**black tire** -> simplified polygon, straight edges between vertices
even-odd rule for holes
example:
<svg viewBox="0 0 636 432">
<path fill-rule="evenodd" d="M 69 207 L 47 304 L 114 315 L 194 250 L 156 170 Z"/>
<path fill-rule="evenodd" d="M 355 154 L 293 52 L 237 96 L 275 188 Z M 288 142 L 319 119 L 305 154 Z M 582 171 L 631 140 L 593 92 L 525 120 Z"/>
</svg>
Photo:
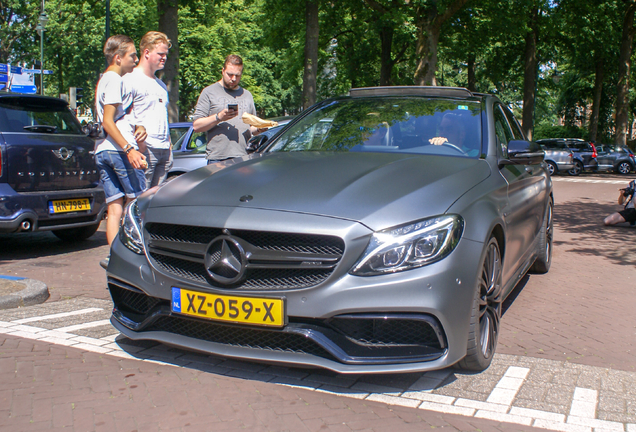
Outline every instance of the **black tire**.
<svg viewBox="0 0 636 432">
<path fill-rule="evenodd" d="M 97 223 L 92 225 L 76 228 L 53 230 L 52 233 L 56 236 L 63 241 L 68 242 L 73 242 L 82 241 L 87 239 L 93 235 L 98 230 L 100 223 Z"/>
<path fill-rule="evenodd" d="M 584 168 L 582 163 L 578 161 L 575 161 L 574 168 L 568 170 L 568 174 L 572 176 L 576 176 L 580 175 Z"/>
<path fill-rule="evenodd" d="M 547 166 L 550 177 L 558 172 L 558 169 L 555 163 L 551 161 L 546 161 Z"/>
<path fill-rule="evenodd" d="M 624 175 L 628 174 L 632 171 L 632 167 L 630 163 L 626 161 L 622 161 L 617 165 L 616 170 L 619 173 Z"/>
<path fill-rule="evenodd" d="M 550 199 L 544 220 L 544 223 L 540 233 L 538 255 L 534 263 L 530 269 L 530 272 L 536 274 L 544 274 L 548 272 L 551 266 L 552 251 L 553 245 L 553 201 L 551 197 Z"/>
<path fill-rule="evenodd" d="M 475 291 L 469 329 L 467 351 L 466 356 L 455 366 L 465 370 L 480 372 L 489 367 L 495 354 L 500 325 L 503 297 L 501 281 L 502 276 L 501 271 L 502 267 L 500 249 L 496 239 L 492 236 L 486 247 L 481 263 L 481 273 Z"/>
</svg>

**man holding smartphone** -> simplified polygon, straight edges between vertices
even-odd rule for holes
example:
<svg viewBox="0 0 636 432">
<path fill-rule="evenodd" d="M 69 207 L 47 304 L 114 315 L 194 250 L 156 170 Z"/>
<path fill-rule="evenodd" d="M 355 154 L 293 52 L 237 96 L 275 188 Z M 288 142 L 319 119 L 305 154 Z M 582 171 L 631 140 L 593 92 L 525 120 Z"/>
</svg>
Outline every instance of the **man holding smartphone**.
<svg viewBox="0 0 636 432">
<path fill-rule="evenodd" d="M 194 116 L 193 128 L 195 132 L 207 132 L 207 147 L 206 156 L 208 164 L 246 155 L 247 144 L 252 135 L 256 135 L 266 129 L 260 130 L 243 122 L 240 116 L 245 112 L 256 115 L 253 98 L 250 92 L 239 86 L 243 70 L 243 60 L 237 55 L 228 55 L 223 66 L 221 80 L 203 89 L 196 106 Z"/>
</svg>

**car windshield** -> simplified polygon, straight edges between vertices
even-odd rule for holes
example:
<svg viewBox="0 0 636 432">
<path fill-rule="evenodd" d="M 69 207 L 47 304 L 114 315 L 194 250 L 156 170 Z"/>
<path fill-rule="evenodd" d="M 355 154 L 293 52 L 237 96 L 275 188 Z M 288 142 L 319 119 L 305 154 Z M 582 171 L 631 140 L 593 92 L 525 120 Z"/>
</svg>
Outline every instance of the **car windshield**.
<svg viewBox="0 0 636 432">
<path fill-rule="evenodd" d="M 0 131 L 7 132 L 21 132 L 23 133 L 36 132 L 62 134 L 70 134 L 83 135 L 80 124 L 68 107 L 60 103 L 52 103 L 47 100 L 42 100 L 29 98 L 11 97 L 0 99 Z"/>
<path fill-rule="evenodd" d="M 481 105 L 480 101 L 413 97 L 379 98 L 350 98 L 328 101 L 301 119 L 280 136 L 267 151 L 271 152 L 318 151 L 415 153 L 420 154 L 442 154 L 469 157 L 479 157 L 481 153 Z"/>
</svg>

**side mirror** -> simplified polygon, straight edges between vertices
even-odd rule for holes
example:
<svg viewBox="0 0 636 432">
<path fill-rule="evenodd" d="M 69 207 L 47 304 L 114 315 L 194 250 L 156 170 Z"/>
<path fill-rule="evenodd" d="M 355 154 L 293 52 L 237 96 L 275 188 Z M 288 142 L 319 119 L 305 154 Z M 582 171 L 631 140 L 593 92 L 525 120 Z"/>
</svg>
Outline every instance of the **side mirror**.
<svg viewBox="0 0 636 432">
<path fill-rule="evenodd" d="M 82 131 L 91 138 L 97 138 L 101 135 L 102 129 L 101 124 L 97 123 L 89 123 L 83 126 L 82 127 Z"/>
<path fill-rule="evenodd" d="M 508 143 L 508 160 L 514 164 L 522 164 L 526 165 L 531 164 L 541 164 L 544 160 L 545 153 L 538 144 L 530 141 L 520 140 L 513 140 Z"/>
<path fill-rule="evenodd" d="M 252 153 L 258 150 L 268 139 L 269 138 L 265 135 L 259 135 L 254 137 L 249 140 L 248 145 L 246 149 L 248 154 Z"/>
</svg>

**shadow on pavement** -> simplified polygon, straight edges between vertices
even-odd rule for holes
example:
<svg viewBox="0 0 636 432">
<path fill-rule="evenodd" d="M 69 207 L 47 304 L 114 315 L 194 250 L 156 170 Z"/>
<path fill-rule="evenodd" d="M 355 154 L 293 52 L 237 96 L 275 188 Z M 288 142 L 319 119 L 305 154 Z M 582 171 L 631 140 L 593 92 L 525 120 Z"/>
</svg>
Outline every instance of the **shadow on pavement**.
<svg viewBox="0 0 636 432">
<path fill-rule="evenodd" d="M 106 234 L 102 231 L 98 231 L 92 236 L 86 240 L 73 243 L 65 242 L 59 239 L 50 232 L 20 233 L 8 234 L 0 234 L 0 243 L 2 247 L 0 251 L 0 263 L 7 261 L 12 261 L 18 259 L 28 259 L 61 255 L 68 253 L 91 249 L 107 245 Z"/>
<path fill-rule="evenodd" d="M 626 223 L 613 226 L 603 226 L 603 219 L 610 214 L 622 209 L 621 206 L 600 204 L 591 199 L 583 198 L 581 200 L 569 202 L 556 206 L 554 218 L 555 227 L 562 232 L 573 235 L 560 238 L 557 231 L 555 238 L 555 244 L 569 248 L 572 252 L 592 256 L 604 257 L 616 264 L 632 266 L 636 265 L 636 237 L 636 228 Z"/>
</svg>

